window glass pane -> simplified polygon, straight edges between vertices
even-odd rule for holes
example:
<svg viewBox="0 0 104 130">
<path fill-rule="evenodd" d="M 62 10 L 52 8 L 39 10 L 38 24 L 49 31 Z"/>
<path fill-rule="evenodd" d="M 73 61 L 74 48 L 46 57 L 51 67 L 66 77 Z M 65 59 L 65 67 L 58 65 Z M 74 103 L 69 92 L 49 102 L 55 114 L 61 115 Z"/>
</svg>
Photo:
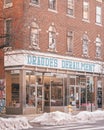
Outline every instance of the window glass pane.
<svg viewBox="0 0 104 130">
<path fill-rule="evenodd" d="M 101 23 L 101 7 L 96 7 L 96 21 L 97 23 Z"/>
<path fill-rule="evenodd" d="M 56 8 L 56 0 L 49 0 L 49 8 L 55 10 Z"/>
<path fill-rule="evenodd" d="M 70 15 L 74 15 L 74 1 L 72 0 L 68 0 L 68 6 L 67 13 Z"/>
<path fill-rule="evenodd" d="M 84 55 L 88 55 L 88 39 L 87 35 L 84 34 L 83 37 L 83 53 Z"/>
<path fill-rule="evenodd" d="M 39 36 L 38 32 L 39 34 L 38 29 L 36 29 L 32 28 L 31 31 L 31 44 L 37 46 L 38 44 Z"/>
<path fill-rule="evenodd" d="M 10 19 L 11 20 L 6 20 L 5 23 L 6 28 L 6 32 L 5 32 L 7 36 L 5 41 L 5 45 L 6 44 L 10 45 L 11 43 L 11 34 L 12 24 L 12 20 Z"/>
<path fill-rule="evenodd" d="M 89 7 L 88 9 L 89 3 L 88 2 L 84 2 L 83 5 L 83 17 L 84 19 L 88 19 L 89 15 Z"/>
<path fill-rule="evenodd" d="M 12 3 L 12 0 L 5 0 L 5 4 Z"/>
<path fill-rule="evenodd" d="M 29 72 L 27 72 L 26 75 L 26 106 L 35 106 L 36 104 L 35 105 L 36 95 L 35 88 L 36 84 L 35 86 L 36 78 L 32 73 L 31 71 Z"/>
<path fill-rule="evenodd" d="M 20 105 L 20 71 L 18 70 L 13 70 L 15 71 L 11 71 L 11 101 L 9 102 L 9 106 L 19 107 Z"/>
<path fill-rule="evenodd" d="M 71 30 L 69 33 L 68 31 L 67 42 L 67 48 L 68 52 L 72 52 L 73 46 L 73 32 Z"/>
<path fill-rule="evenodd" d="M 34 4 L 39 4 L 39 0 L 31 0 L 30 2 Z"/>
<path fill-rule="evenodd" d="M 101 57 L 101 40 L 98 36 L 96 39 L 96 57 Z"/>
<path fill-rule="evenodd" d="M 56 73 L 55 77 L 52 77 L 51 80 L 51 106 L 63 106 L 63 76 L 61 76 L 57 74 Z"/>
<path fill-rule="evenodd" d="M 52 32 L 49 32 L 49 48 L 54 49 L 55 49 L 56 45 L 56 33 Z"/>
</svg>

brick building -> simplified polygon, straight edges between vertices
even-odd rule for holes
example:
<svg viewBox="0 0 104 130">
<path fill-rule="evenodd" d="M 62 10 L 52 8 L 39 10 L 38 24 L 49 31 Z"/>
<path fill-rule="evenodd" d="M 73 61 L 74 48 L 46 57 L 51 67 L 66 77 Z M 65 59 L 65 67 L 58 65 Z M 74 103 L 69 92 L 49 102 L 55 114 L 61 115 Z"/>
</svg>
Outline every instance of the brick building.
<svg viewBox="0 0 104 130">
<path fill-rule="evenodd" d="M 5 0 L 0 6 L 2 5 L 2 10 L 0 13 L 3 17 L 0 17 L 0 34 L 5 34 L 6 36 L 4 39 L 0 39 L 0 44 L 2 45 L 2 41 L 7 46 L 3 48 L 2 54 L 4 54 L 4 64 L 5 76 L 0 76 L 6 80 L 6 112 L 13 114 L 22 114 L 37 113 L 55 111 L 55 110 L 66 111 L 66 106 L 71 104 L 75 110 L 93 110 L 104 106 L 103 87 L 103 68 L 104 54 L 103 49 L 104 45 L 103 43 L 104 39 L 103 34 L 104 36 L 104 4 L 103 0 L 39 0 L 26 0 L 22 1 L 20 0 L 16 1 L 12 0 Z M 1 75 L 3 70 L 1 69 Z"/>
</svg>

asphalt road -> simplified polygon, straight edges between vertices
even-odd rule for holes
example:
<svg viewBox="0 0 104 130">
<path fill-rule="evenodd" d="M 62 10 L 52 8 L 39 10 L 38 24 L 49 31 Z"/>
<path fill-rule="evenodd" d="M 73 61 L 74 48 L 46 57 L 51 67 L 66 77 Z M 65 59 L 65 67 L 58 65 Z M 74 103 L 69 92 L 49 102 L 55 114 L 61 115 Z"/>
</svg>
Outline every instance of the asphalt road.
<svg viewBox="0 0 104 130">
<path fill-rule="evenodd" d="M 56 126 L 44 126 L 37 124 L 33 124 L 33 128 L 29 129 L 26 130 L 104 130 L 104 120 L 98 120 L 100 121 L 85 123 L 74 123 L 66 125 Z"/>
</svg>

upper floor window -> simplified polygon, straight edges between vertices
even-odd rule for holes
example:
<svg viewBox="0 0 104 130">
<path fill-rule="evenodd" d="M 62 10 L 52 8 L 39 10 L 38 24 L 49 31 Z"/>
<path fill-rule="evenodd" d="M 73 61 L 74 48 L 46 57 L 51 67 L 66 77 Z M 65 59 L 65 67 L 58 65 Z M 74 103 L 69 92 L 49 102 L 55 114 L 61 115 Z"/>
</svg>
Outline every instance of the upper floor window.
<svg viewBox="0 0 104 130">
<path fill-rule="evenodd" d="M 52 25 L 50 26 L 48 32 L 49 30 L 49 50 L 54 51 L 56 51 L 56 27 L 55 29 L 54 25 Z"/>
<path fill-rule="evenodd" d="M 12 41 L 11 37 L 12 31 L 12 19 L 6 19 L 5 22 L 5 33 L 6 35 L 5 44 L 10 45 L 11 43 L 11 39 Z"/>
<path fill-rule="evenodd" d="M 100 37 L 98 37 L 100 36 L 96 37 L 95 44 L 96 42 L 96 56 L 97 58 L 101 58 L 101 42 L 102 44 Z"/>
<path fill-rule="evenodd" d="M 72 16 L 74 15 L 74 0 L 67 0 L 67 7 L 68 5 L 67 9 L 67 13 Z"/>
<path fill-rule="evenodd" d="M 101 7 L 100 6 L 96 6 L 96 22 L 97 24 L 101 24 L 102 22 L 102 16 Z"/>
<path fill-rule="evenodd" d="M 31 35 L 30 33 L 31 46 L 35 49 L 39 49 L 39 28 L 38 24 L 34 21 L 33 23 L 32 21 L 31 28 Z"/>
<path fill-rule="evenodd" d="M 31 3 L 34 4 L 38 5 L 39 4 L 39 0 L 30 0 Z"/>
<path fill-rule="evenodd" d="M 12 0 L 4 0 L 4 8 L 6 8 L 11 7 L 13 3 L 12 4 Z"/>
<path fill-rule="evenodd" d="M 84 0 L 83 3 L 83 19 L 85 20 L 89 20 L 89 4 L 88 0 Z"/>
<path fill-rule="evenodd" d="M 102 2 L 102 0 L 101 0 L 97 0 L 95 1 Z"/>
<path fill-rule="evenodd" d="M 67 51 L 71 53 L 73 52 L 73 32 L 71 31 L 69 31 L 67 35 Z"/>
<path fill-rule="evenodd" d="M 87 35 L 88 34 L 84 34 L 82 38 L 82 48 L 83 56 L 88 56 L 88 47 L 89 39 Z"/>
<path fill-rule="evenodd" d="M 56 0 L 49 0 L 49 8 L 53 10 L 56 10 Z"/>
</svg>

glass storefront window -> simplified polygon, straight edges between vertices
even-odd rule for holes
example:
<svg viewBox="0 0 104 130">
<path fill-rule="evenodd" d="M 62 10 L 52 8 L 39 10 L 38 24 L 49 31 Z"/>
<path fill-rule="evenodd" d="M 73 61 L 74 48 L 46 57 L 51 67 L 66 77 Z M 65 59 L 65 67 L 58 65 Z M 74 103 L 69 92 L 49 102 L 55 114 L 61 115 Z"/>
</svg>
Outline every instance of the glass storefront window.
<svg viewBox="0 0 104 130">
<path fill-rule="evenodd" d="M 51 106 L 63 106 L 63 76 L 61 75 L 56 74 L 52 77 L 51 78 Z"/>
<path fill-rule="evenodd" d="M 32 71 L 28 72 L 30 71 L 26 72 L 26 106 L 35 106 L 35 95 L 36 97 L 35 86 L 36 78 L 34 74 L 33 75 Z"/>
<path fill-rule="evenodd" d="M 9 103 L 9 106 L 19 107 L 20 105 L 20 71 L 18 70 L 14 70 L 10 72 L 11 76 L 11 83 L 10 81 L 11 85 L 11 99 Z"/>
</svg>

